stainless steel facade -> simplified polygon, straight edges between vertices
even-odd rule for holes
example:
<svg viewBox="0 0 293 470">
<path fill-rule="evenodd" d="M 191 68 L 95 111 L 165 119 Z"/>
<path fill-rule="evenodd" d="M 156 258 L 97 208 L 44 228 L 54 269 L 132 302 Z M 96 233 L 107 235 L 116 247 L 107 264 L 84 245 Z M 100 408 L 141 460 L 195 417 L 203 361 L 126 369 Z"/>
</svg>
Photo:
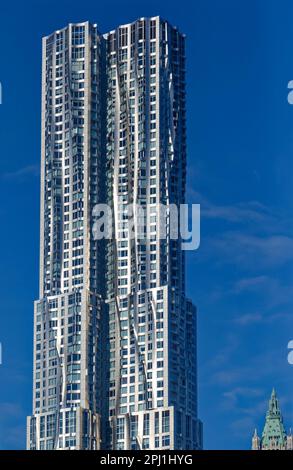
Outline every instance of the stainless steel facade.
<svg viewBox="0 0 293 470">
<path fill-rule="evenodd" d="M 159 222 L 163 205 L 174 204 L 179 205 L 185 202 L 186 155 L 185 76 L 185 37 L 159 17 L 140 19 L 101 36 L 95 27 L 87 23 L 72 25 L 44 39 L 43 64 L 41 242 L 40 299 L 35 305 L 34 392 L 33 416 L 28 418 L 28 448 L 57 448 L 96 449 L 100 447 L 116 449 L 197 449 L 202 448 L 202 427 L 197 414 L 196 309 L 185 296 L 185 258 L 180 239 L 171 241 L 167 219 L 167 237 L 162 236 L 163 227 Z M 105 202 L 112 208 L 114 237 L 105 244 L 95 241 L 92 234 L 92 209 L 98 202 Z M 148 210 L 147 234 L 141 236 L 135 220 L 132 237 L 125 221 L 130 205 Z"/>
<path fill-rule="evenodd" d="M 101 267 L 99 247 L 92 237 L 92 208 L 99 201 L 101 146 L 100 48 L 100 37 L 95 26 L 85 23 L 69 26 L 43 39 L 42 101 L 41 219 L 40 248 L 40 299 L 35 304 L 34 331 L 34 366 L 33 415 L 28 420 L 27 447 L 31 449 L 56 449 L 60 448 L 95 449 L 100 447 L 101 383 L 101 352 L 100 323 L 102 299 L 101 294 Z"/>
<path fill-rule="evenodd" d="M 158 448 L 201 448 L 201 428 L 197 416 L 196 349 L 196 311 L 185 298 L 184 253 L 181 249 L 181 240 L 170 240 L 161 236 L 160 205 L 185 203 L 186 153 L 185 79 L 185 37 L 159 17 L 147 19 L 143 18 L 131 24 L 121 26 L 106 36 L 108 89 L 107 110 L 107 142 L 108 196 L 113 208 L 115 238 L 108 248 L 107 301 L 109 305 L 110 361 L 110 418 L 112 434 L 112 447 L 121 449 Z M 139 228 L 134 226 L 134 237 L 130 236 L 123 222 L 123 208 L 133 204 L 149 211 L 148 224 L 149 236 L 138 237 Z"/>
</svg>

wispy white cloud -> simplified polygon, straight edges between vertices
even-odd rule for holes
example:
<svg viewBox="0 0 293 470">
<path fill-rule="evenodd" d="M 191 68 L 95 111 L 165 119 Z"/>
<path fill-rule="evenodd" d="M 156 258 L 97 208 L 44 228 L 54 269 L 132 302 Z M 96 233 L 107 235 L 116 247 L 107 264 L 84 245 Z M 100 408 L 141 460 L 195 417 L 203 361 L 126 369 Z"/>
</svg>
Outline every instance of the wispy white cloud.
<svg viewBox="0 0 293 470">
<path fill-rule="evenodd" d="M 263 389 L 254 387 L 242 386 L 238 386 L 228 390 L 230 391 L 225 391 L 223 394 L 224 399 L 227 401 L 230 407 L 234 407 L 234 406 L 238 405 L 240 399 L 245 398 L 254 398 L 263 396 Z"/>
<path fill-rule="evenodd" d="M 241 315 L 237 316 L 234 320 L 234 323 L 239 325 L 242 326 L 246 326 L 262 322 L 263 320 L 263 315 L 259 313 L 249 313 Z"/>
<path fill-rule="evenodd" d="M 286 322 L 290 321 L 292 325 L 293 317 L 293 313 L 285 312 L 280 312 L 270 313 L 264 312 L 260 313 L 259 311 L 255 313 L 246 313 L 237 315 L 233 320 L 233 323 L 242 327 L 248 326 L 261 323 L 264 324 L 271 324 L 275 322 L 279 323 L 282 321 Z"/>
<path fill-rule="evenodd" d="M 272 268 L 277 268 L 289 262 L 293 262 L 293 238 L 288 235 L 253 235 L 248 233 L 236 231 L 227 231 L 215 237 L 211 238 L 206 242 L 205 254 L 213 258 L 217 262 L 221 261 L 221 264 L 227 264 L 236 263 L 245 268 L 255 268 L 259 269 Z"/>
<path fill-rule="evenodd" d="M 205 225 L 206 232 L 202 233 L 200 250 L 201 260 L 206 261 L 208 257 L 213 259 L 213 265 L 237 264 L 244 268 L 277 268 L 293 260 L 293 222 L 292 217 L 278 208 L 270 208 L 258 201 L 235 202 L 235 204 L 216 204 L 198 192 L 190 190 L 188 201 L 199 203 L 201 207 L 201 218 L 220 222 L 212 228 L 212 236 Z"/>
<path fill-rule="evenodd" d="M 191 189 L 189 189 L 187 199 L 192 203 L 199 203 L 201 206 L 201 216 L 208 219 L 216 219 L 228 222 L 245 224 L 253 222 L 258 224 L 262 223 L 267 225 L 269 224 L 273 225 L 277 223 L 279 216 L 266 206 L 260 202 L 255 200 L 252 200 L 244 202 L 236 202 L 233 204 L 216 204 L 198 192 Z"/>
<path fill-rule="evenodd" d="M 240 293 L 248 291 L 258 289 L 261 285 L 261 287 L 265 285 L 271 279 L 267 276 L 265 275 L 262 275 L 258 276 L 246 278 L 243 278 L 236 281 L 233 288 L 233 293 Z"/>
<path fill-rule="evenodd" d="M 280 318 L 288 315 L 293 308 L 292 299 L 293 279 L 286 282 L 272 275 L 258 275 L 260 276 L 245 277 L 237 280 L 234 284 L 232 288 L 227 290 L 227 295 L 246 295 L 251 293 L 256 294 L 262 297 L 264 309 L 263 309 L 262 314 L 267 321 L 267 314 L 280 316 Z M 272 310 L 278 308 L 277 312 Z"/>
<path fill-rule="evenodd" d="M 202 211 L 202 215 L 207 218 L 214 219 L 220 219 L 229 222 L 246 224 L 248 222 L 254 222 L 261 223 L 259 222 L 273 223 L 276 219 L 266 208 L 256 201 L 250 201 L 246 203 L 241 203 L 233 205 L 228 205 L 218 206 L 210 204 L 203 204 Z"/>
<path fill-rule="evenodd" d="M 249 380 L 249 383 L 259 383 L 266 378 L 275 377 L 275 370 L 278 368 L 279 372 L 287 370 L 286 351 L 284 347 L 284 355 L 280 354 L 280 350 L 276 349 L 266 350 L 254 355 L 249 355 L 249 362 L 237 362 L 234 357 L 233 361 L 227 355 L 226 363 L 214 368 L 214 370 L 209 369 L 209 383 L 215 385 L 222 387 L 237 387 L 241 386 Z"/>
<path fill-rule="evenodd" d="M 12 180 L 17 180 L 26 178 L 31 177 L 39 176 L 40 170 L 40 169 L 39 165 L 28 165 L 28 166 L 20 168 L 14 171 L 4 173 L 0 174 L 3 179 Z"/>
</svg>

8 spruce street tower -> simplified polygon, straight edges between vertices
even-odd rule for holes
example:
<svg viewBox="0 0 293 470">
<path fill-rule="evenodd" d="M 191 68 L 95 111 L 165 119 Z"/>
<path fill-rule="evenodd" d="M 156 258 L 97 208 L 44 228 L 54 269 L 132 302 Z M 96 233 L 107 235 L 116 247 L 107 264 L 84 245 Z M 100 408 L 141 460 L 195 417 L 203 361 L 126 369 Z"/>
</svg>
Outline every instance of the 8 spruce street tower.
<svg viewBox="0 0 293 470">
<path fill-rule="evenodd" d="M 185 257 L 180 238 L 160 237 L 162 228 L 158 222 L 161 205 L 185 203 L 186 165 L 185 66 L 185 36 L 160 17 L 151 17 L 120 26 L 107 34 L 100 34 L 96 26 L 88 22 L 74 24 L 43 38 L 42 99 L 41 226 L 40 235 L 40 295 L 35 303 L 34 336 L 33 412 L 27 421 L 27 449 L 202 449 L 202 427 L 197 410 L 196 308 L 185 296 Z M 134 237 L 130 235 L 123 213 L 132 205 L 149 209 L 149 237 L 138 237 L 138 227 L 134 226 Z M 112 238 L 97 240 L 93 230 L 96 220 L 96 204 L 107 204 L 112 214 Z"/>
</svg>

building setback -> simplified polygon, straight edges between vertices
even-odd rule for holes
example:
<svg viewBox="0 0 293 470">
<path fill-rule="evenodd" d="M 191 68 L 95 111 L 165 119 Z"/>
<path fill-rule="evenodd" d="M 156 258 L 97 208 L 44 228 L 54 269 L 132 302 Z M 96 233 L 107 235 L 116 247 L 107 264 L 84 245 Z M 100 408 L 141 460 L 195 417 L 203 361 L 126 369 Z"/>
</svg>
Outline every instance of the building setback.
<svg viewBox="0 0 293 470">
<path fill-rule="evenodd" d="M 73 24 L 43 39 L 42 106 L 41 230 L 40 237 L 40 299 L 35 302 L 34 345 L 33 414 L 28 418 L 27 449 L 198 449 L 202 447 L 202 428 L 197 413 L 196 309 L 185 296 L 185 258 L 180 239 L 172 240 L 167 226 L 167 236 L 162 235 L 163 228 L 159 222 L 163 205 L 185 203 L 186 157 L 185 75 L 185 37 L 177 30 L 159 17 L 139 19 L 102 36 L 90 22 Z M 98 203 L 108 204 L 112 213 L 112 239 L 98 241 L 93 229 L 97 218 L 94 209 Z M 148 211 L 148 236 L 141 236 L 136 218 L 132 234 L 124 220 L 131 205 Z"/>
</svg>

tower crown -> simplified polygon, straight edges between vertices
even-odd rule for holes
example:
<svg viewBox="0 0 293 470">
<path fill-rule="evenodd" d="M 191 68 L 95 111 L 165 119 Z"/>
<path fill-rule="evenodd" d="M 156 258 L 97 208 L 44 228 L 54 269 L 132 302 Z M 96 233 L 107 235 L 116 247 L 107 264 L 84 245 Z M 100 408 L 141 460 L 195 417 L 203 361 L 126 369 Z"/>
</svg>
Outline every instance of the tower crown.
<svg viewBox="0 0 293 470">
<path fill-rule="evenodd" d="M 283 419 L 279 405 L 279 402 L 274 388 L 273 388 L 271 396 L 269 403 L 269 408 L 266 415 L 266 419 L 264 429 L 262 435 L 262 448 L 271 449 L 284 449 L 286 445 L 286 434 L 283 423 Z"/>
<path fill-rule="evenodd" d="M 269 406 L 266 415 L 265 423 L 261 438 L 261 439 L 257 436 L 257 431 L 255 430 L 252 440 L 252 450 L 291 450 L 293 446 L 292 438 L 290 434 L 287 437 L 283 422 L 283 419 L 281 411 L 275 389 L 273 388 L 269 402 Z"/>
</svg>

